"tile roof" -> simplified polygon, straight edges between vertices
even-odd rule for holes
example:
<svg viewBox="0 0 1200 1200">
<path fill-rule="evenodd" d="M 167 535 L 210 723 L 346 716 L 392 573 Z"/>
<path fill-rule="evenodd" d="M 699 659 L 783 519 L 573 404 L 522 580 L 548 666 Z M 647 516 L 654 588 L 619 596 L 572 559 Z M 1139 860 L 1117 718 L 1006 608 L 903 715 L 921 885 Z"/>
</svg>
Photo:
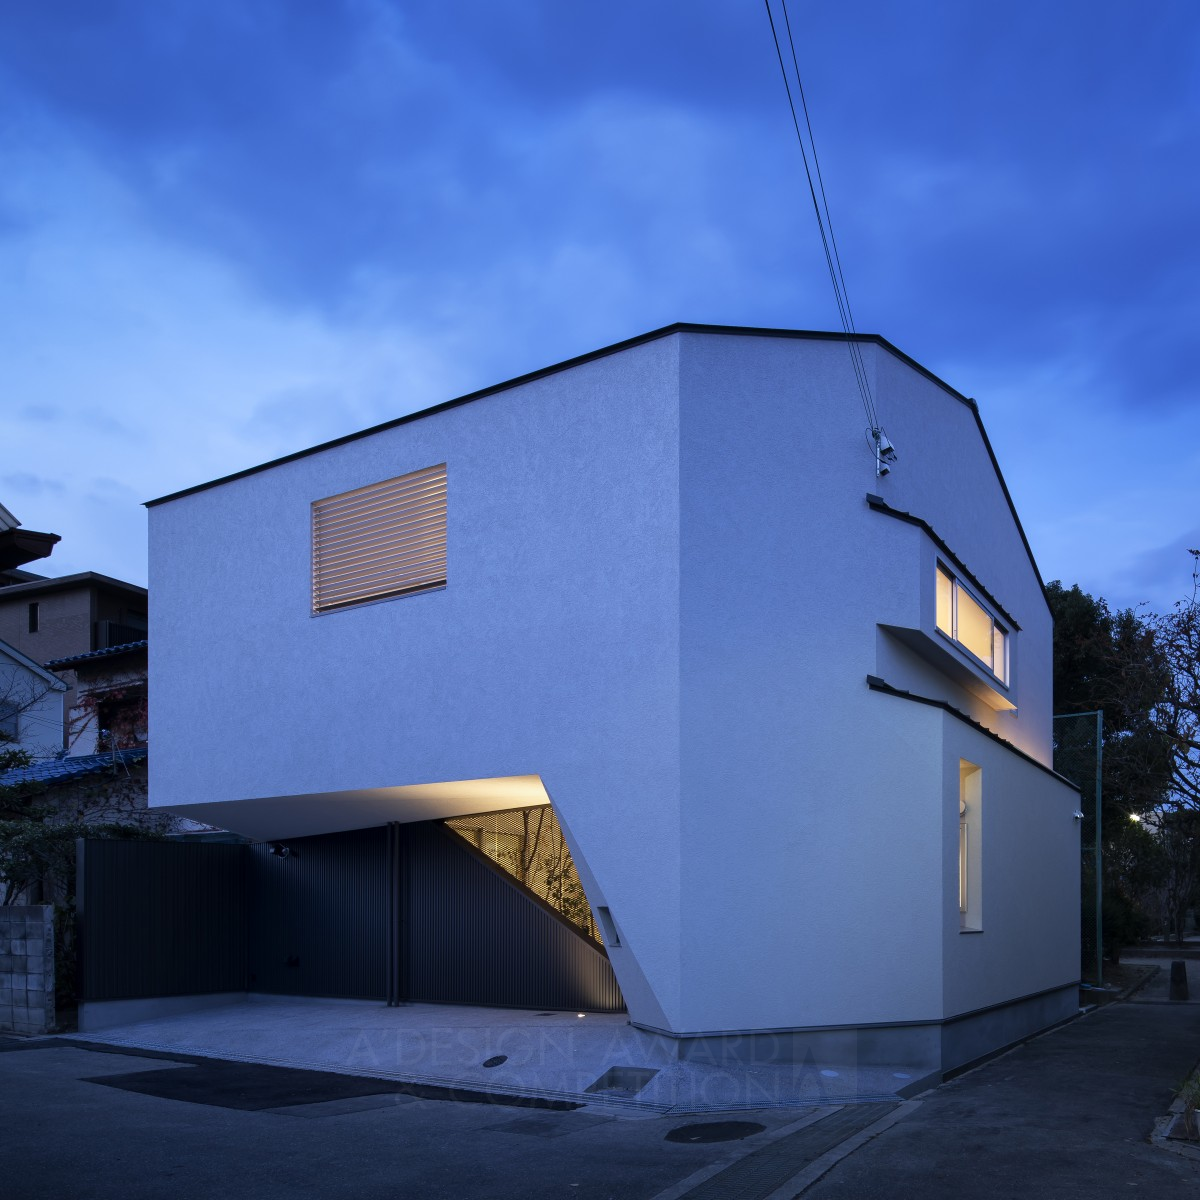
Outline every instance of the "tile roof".
<svg viewBox="0 0 1200 1200">
<path fill-rule="evenodd" d="M 45 665 L 49 668 L 55 669 L 81 662 L 113 656 L 137 649 L 145 649 L 148 645 L 148 639 L 143 639 L 138 641 L 126 643 L 102 649 L 48 661 Z"/>
<path fill-rule="evenodd" d="M 16 768 L 0 773 L 0 787 L 26 783 L 57 783 L 89 775 L 116 764 L 128 765 L 146 760 L 149 747 L 141 746 L 110 752 L 38 761 L 28 767 Z"/>
</svg>

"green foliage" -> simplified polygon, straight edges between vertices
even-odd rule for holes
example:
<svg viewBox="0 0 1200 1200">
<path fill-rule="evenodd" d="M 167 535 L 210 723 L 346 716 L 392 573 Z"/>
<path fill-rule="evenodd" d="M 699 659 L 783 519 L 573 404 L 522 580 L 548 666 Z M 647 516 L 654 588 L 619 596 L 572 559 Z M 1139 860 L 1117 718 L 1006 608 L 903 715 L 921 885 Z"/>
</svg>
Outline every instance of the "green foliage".
<svg viewBox="0 0 1200 1200">
<path fill-rule="evenodd" d="M 116 821 L 92 822 L 77 820 L 59 820 L 41 811 L 26 817 L 0 821 L 0 878 L 3 882 L 2 904 L 11 904 L 26 891 L 48 880 L 67 885 L 68 894 L 74 891 L 69 885 L 74 877 L 76 840 L 80 838 L 143 838 L 156 836 L 152 831 Z"/>
<path fill-rule="evenodd" d="M 1155 811 L 1169 795 L 1171 776 L 1170 745 L 1153 718 L 1170 684 L 1170 667 L 1157 638 L 1154 623 L 1129 609 L 1113 613 L 1104 600 L 1055 581 L 1046 588 L 1054 618 L 1054 709 L 1059 714 L 1102 711 L 1103 745 L 1101 783 L 1102 919 L 1105 957 L 1116 963 L 1123 947 L 1147 937 L 1153 924 L 1149 899 L 1166 869 L 1157 838 L 1130 816 Z M 1095 885 L 1090 848 L 1095 845 L 1095 738 L 1093 722 L 1083 717 L 1077 722 L 1056 721 L 1055 766 L 1082 788 L 1084 863 L 1082 879 L 1082 960 L 1086 969 L 1093 967 L 1095 952 Z"/>
<path fill-rule="evenodd" d="M 31 766 L 34 760 L 32 755 L 27 751 L 11 746 L 6 746 L 2 735 L 0 735 L 0 773 L 12 770 Z M 0 792 L 7 790 L 0 787 Z"/>
<path fill-rule="evenodd" d="M 1171 744 L 1155 721 L 1155 713 L 1167 694 L 1171 678 L 1171 666 L 1158 639 L 1154 623 L 1129 609 L 1113 613 L 1103 599 L 1093 598 L 1076 586 L 1066 590 L 1057 580 L 1048 585 L 1047 592 L 1054 618 L 1054 712 L 1061 714 L 1103 710 L 1104 745 L 1102 787 L 1102 826 L 1116 836 L 1131 813 L 1147 813 L 1163 802 L 1171 785 Z"/>
<path fill-rule="evenodd" d="M 1156 721 L 1170 747 L 1172 801 L 1174 806 L 1200 811 L 1200 550 L 1189 550 L 1193 560 L 1193 589 L 1190 598 L 1175 605 L 1172 612 L 1155 620 L 1155 631 L 1159 646 L 1169 668 L 1169 682 L 1165 695 L 1156 708 Z"/>
</svg>

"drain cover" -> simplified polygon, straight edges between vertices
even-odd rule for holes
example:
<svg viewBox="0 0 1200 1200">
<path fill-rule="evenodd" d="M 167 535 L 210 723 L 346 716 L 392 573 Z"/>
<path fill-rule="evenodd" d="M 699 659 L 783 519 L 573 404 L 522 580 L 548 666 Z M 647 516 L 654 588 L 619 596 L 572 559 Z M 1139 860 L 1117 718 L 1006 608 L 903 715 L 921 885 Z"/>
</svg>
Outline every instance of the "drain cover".
<svg viewBox="0 0 1200 1200">
<path fill-rule="evenodd" d="M 759 1133 L 766 1129 L 764 1125 L 752 1122 L 727 1121 L 690 1124 L 673 1129 L 664 1136 L 666 1141 L 685 1143 L 703 1143 L 739 1140 Z"/>
<path fill-rule="evenodd" d="M 489 1058 L 482 1063 L 483 1068 L 493 1068 L 503 1064 L 507 1059 L 507 1055 L 500 1054 Z"/>
</svg>

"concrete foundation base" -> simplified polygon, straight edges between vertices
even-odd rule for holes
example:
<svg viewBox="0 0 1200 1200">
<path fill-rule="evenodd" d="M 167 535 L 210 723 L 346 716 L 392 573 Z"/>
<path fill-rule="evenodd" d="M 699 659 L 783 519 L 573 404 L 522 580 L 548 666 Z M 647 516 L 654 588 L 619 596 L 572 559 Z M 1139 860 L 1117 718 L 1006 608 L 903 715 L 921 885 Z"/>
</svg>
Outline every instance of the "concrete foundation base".
<svg viewBox="0 0 1200 1200">
<path fill-rule="evenodd" d="M 871 1067 L 895 1067 L 919 1076 L 948 1073 L 997 1052 L 1078 1013 L 1078 985 L 1073 982 L 1058 989 L 953 1017 L 945 1021 L 890 1025 L 800 1028 L 788 1030 L 678 1034 L 633 1023 L 639 1028 L 673 1042 L 678 1060 L 717 1066 L 793 1064 L 799 1066 L 833 1062 Z"/>
</svg>

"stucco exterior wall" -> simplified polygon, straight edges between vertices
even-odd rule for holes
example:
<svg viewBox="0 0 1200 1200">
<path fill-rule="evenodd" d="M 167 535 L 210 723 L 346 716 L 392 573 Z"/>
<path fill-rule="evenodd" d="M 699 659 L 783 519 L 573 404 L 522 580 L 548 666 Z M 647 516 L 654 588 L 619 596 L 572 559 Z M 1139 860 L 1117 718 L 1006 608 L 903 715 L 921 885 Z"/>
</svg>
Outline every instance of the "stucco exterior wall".
<svg viewBox="0 0 1200 1200">
<path fill-rule="evenodd" d="M 943 710 L 870 690 L 868 675 L 950 705 L 1045 763 L 1050 751 L 1049 611 L 969 405 L 880 346 L 862 346 L 883 421 L 902 458 L 889 477 L 877 480 L 845 343 L 834 340 L 677 332 L 152 508 L 150 666 L 156 718 L 151 804 L 212 807 L 194 815 L 218 823 L 256 798 L 284 823 L 290 806 L 322 794 L 331 830 L 342 798 L 356 791 L 501 776 L 538 776 L 558 812 L 592 904 L 608 906 L 622 936 L 610 955 L 635 1022 L 680 1033 L 931 1021 L 1070 981 L 1073 975 L 1071 871 L 1079 868 L 1070 789 Z M 311 501 L 445 461 L 449 478 L 447 588 L 316 617 L 310 616 Z M 935 551 L 924 530 L 867 505 L 868 492 L 928 523 L 1018 621 L 1012 712 L 995 709 L 912 649 L 932 630 Z M 946 898 L 954 888 L 945 781 L 966 745 L 986 762 L 994 925 L 967 946 Z M 1041 940 L 1033 955 L 1019 951 L 1020 936 Z M 1032 859 L 1021 838 L 1043 838 Z"/>
<path fill-rule="evenodd" d="M 1012 743 L 1049 762 L 1049 612 L 969 406 L 879 347 L 864 346 L 865 363 L 881 416 L 902 457 L 890 475 L 877 480 L 849 355 L 844 343 L 686 334 L 681 337 L 681 577 L 683 1026 L 692 1031 L 933 1019 L 946 1015 L 942 981 L 947 927 L 941 898 L 957 879 L 946 874 L 940 798 L 946 722 L 969 729 L 940 711 L 870 692 L 867 675 L 955 706 Z M 1016 712 L 998 712 L 880 629 L 887 624 L 933 631 L 935 556 L 922 529 L 867 507 L 867 492 L 925 520 L 980 574 L 1021 625 Z M 1036 966 L 989 933 L 973 951 L 991 965 L 966 991 L 947 982 L 949 996 L 989 1004 L 1075 978 L 1076 956 L 1039 942 Z M 981 735 L 1002 790 L 1031 794 L 1010 784 L 1011 761 L 1039 780 L 1024 816 L 1024 834 L 1052 825 L 1077 842 L 1071 791 Z M 1078 859 L 1051 837 L 1046 857 L 1065 856 L 1062 879 L 1024 876 L 1020 840 L 997 833 L 989 845 L 998 862 L 1012 862 L 1025 900 L 1044 922 L 1072 904 L 1068 875 Z M 945 974 L 974 969 L 956 947 Z M 991 818 L 1007 832 L 1011 819 L 998 809 Z M 746 978 L 764 981 L 748 996 Z"/>
<path fill-rule="evenodd" d="M 155 598 L 149 643 L 156 751 L 151 771 L 151 804 L 172 805 L 515 775 L 539 774 L 597 885 L 593 902 L 610 904 L 662 1004 L 678 983 L 678 510 L 676 342 L 666 339 L 151 509 L 150 590 Z M 311 613 L 309 506 L 313 500 L 445 461 L 448 465 L 448 583 L 445 589 L 313 617 Z"/>
</svg>

